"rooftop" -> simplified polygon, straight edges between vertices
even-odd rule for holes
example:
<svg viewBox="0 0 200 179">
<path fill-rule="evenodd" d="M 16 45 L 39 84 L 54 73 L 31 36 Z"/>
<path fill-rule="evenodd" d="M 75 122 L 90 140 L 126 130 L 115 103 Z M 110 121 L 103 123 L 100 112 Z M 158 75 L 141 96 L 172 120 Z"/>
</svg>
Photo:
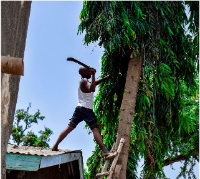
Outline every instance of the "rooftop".
<svg viewBox="0 0 200 179">
<path fill-rule="evenodd" d="M 26 146 L 20 146 L 9 144 L 8 143 L 7 149 L 7 153 L 16 153 L 28 155 L 28 154 L 30 155 L 47 156 L 52 156 L 61 154 L 70 153 L 81 153 L 81 150 L 77 150 L 59 149 L 59 151 L 53 151 L 49 148 L 38 147 Z"/>
<path fill-rule="evenodd" d="M 43 169 L 49 167 L 58 165 L 60 167 L 61 164 L 64 164 L 76 161 L 78 162 L 79 169 L 80 175 L 80 179 L 83 179 L 83 164 L 82 151 L 80 150 L 75 150 L 61 149 L 58 151 L 53 151 L 49 148 L 38 147 L 26 146 L 20 146 L 8 144 L 7 148 L 6 161 L 6 169 L 9 170 L 13 170 L 34 171 L 38 171 L 39 169 Z"/>
</svg>

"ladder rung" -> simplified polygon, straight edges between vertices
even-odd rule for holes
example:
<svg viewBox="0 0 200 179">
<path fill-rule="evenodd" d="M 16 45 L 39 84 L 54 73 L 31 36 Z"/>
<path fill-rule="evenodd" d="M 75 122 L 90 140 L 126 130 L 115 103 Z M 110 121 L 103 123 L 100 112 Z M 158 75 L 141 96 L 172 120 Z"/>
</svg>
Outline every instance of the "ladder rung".
<svg viewBox="0 0 200 179">
<path fill-rule="evenodd" d="M 104 172 L 96 174 L 96 177 L 107 176 L 109 175 L 109 171 L 105 171 L 107 172 Z"/>
</svg>

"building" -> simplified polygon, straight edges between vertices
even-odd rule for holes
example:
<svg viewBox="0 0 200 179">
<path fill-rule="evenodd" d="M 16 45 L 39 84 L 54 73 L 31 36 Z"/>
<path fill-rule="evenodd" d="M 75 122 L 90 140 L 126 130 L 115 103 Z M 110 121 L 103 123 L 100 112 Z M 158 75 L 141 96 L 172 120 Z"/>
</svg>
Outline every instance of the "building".
<svg viewBox="0 0 200 179">
<path fill-rule="evenodd" d="M 51 151 L 51 149 L 39 147 L 17 146 L 8 144 L 6 158 L 6 178 L 9 179 L 83 179 L 83 163 L 82 152 L 79 150 L 67 150 Z"/>
</svg>

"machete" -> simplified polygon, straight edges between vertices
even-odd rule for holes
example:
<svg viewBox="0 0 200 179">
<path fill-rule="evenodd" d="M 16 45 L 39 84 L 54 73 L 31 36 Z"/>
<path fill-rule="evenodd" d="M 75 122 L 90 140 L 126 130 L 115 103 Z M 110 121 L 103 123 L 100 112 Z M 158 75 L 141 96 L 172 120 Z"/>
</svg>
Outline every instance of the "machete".
<svg viewBox="0 0 200 179">
<path fill-rule="evenodd" d="M 88 68 L 92 68 L 91 67 L 83 63 L 78 60 L 71 57 L 69 57 L 68 56 L 67 61 L 72 61 L 81 65 L 84 67 L 90 69 Z"/>
</svg>

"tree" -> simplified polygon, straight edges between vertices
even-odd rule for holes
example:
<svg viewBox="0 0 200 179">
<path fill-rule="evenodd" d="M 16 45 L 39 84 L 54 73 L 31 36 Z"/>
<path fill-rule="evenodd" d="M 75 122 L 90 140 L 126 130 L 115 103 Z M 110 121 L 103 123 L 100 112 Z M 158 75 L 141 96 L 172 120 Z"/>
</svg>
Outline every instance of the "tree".
<svg viewBox="0 0 200 179">
<path fill-rule="evenodd" d="M 134 1 L 128 2 L 120 1 L 85 1 L 80 16 L 81 22 L 79 26 L 79 34 L 85 30 L 85 44 L 98 41 L 100 46 L 103 46 L 105 50 L 102 60 L 102 75 L 111 74 L 111 77 L 107 83 L 100 84 L 99 91 L 95 101 L 95 108 L 101 129 L 101 133 L 108 148 L 111 147 L 114 141 L 118 143 L 121 137 L 126 137 L 125 147 L 123 149 L 124 155 L 120 156 L 118 164 L 122 165 L 122 170 L 119 178 L 137 178 L 136 172 L 138 163 L 140 158 L 144 158 L 144 166 L 141 174 L 142 178 L 166 178 L 162 168 L 167 164 L 182 160 L 184 160 L 187 166 L 191 164 L 190 170 L 183 170 L 180 175 L 189 177 L 193 175 L 192 170 L 195 162 L 199 160 L 198 155 L 198 140 L 196 140 L 198 133 L 198 113 L 194 112 L 198 110 L 198 102 L 193 99 L 198 97 L 198 81 L 196 80 L 198 75 L 198 38 L 198 12 L 199 2 L 185 2 L 181 1 L 175 2 L 165 2 L 154 1 L 150 2 Z M 93 156 L 87 160 L 91 179 L 98 172 L 102 165 L 99 148 L 96 146 Z M 140 73 L 135 74 L 127 69 L 131 69 L 130 49 L 133 49 L 133 55 L 138 71 L 142 66 L 142 72 L 139 78 Z M 129 81 L 130 78 L 140 79 L 137 85 L 140 89 L 134 88 L 135 83 Z M 130 93 L 135 93 L 137 90 L 137 96 L 132 97 L 125 101 Z M 186 5 L 191 12 L 188 19 L 185 11 Z M 191 147 L 187 148 L 189 141 L 193 141 Z M 188 105 L 193 109 L 192 113 L 188 111 Z M 142 59 L 142 65 L 139 64 L 138 58 Z M 126 101 L 132 105 L 126 105 Z M 129 116 L 129 118 L 122 117 Z M 128 158 L 128 165 L 126 165 Z"/>
<path fill-rule="evenodd" d="M 49 145 L 48 143 L 50 139 L 50 135 L 53 134 L 52 130 L 46 127 L 45 127 L 44 131 L 39 131 L 40 136 L 38 136 L 31 130 L 27 132 L 32 126 L 33 123 L 38 123 L 38 120 L 42 120 L 46 117 L 45 116 L 41 116 L 41 114 L 39 110 L 33 114 L 34 115 L 29 114 L 29 109 L 31 108 L 31 104 L 29 102 L 29 105 L 27 109 L 26 110 L 22 109 L 20 109 L 16 110 L 15 116 L 14 123 L 12 127 L 12 134 L 11 132 L 12 140 L 18 145 L 28 146 L 41 147 L 49 147 Z"/>
</svg>

